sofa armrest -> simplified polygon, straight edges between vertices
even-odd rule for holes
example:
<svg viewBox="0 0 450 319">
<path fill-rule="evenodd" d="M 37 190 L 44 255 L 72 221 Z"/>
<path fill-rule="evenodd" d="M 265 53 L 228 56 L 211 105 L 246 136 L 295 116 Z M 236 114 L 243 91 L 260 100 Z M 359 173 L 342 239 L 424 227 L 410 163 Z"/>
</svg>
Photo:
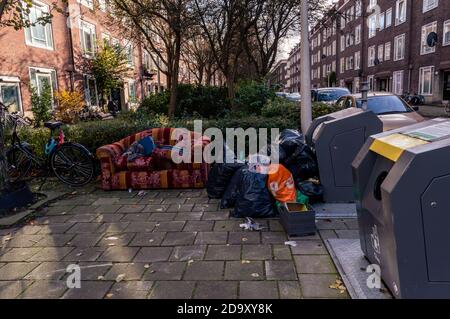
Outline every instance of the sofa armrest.
<svg viewBox="0 0 450 319">
<path fill-rule="evenodd" d="M 119 143 L 113 143 L 115 144 L 106 145 L 101 147 L 97 149 L 96 154 L 98 159 L 100 160 L 102 168 L 102 172 L 106 170 L 113 174 L 115 173 L 115 168 L 113 162 L 114 158 L 123 154 L 124 151 L 122 145 Z"/>
</svg>

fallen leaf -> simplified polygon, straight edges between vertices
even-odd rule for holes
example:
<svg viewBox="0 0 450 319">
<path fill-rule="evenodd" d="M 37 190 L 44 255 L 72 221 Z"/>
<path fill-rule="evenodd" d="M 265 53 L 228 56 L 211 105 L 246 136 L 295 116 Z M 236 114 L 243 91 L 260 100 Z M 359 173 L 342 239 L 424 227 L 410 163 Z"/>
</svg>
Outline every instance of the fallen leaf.
<svg viewBox="0 0 450 319">
<path fill-rule="evenodd" d="M 111 298 L 115 295 L 113 293 L 109 293 L 105 296 L 108 298 Z"/>
<path fill-rule="evenodd" d="M 192 264 L 192 263 L 195 261 L 191 259 L 189 260 L 188 261 L 188 265 Z"/>
<path fill-rule="evenodd" d="M 107 237 L 106 240 L 117 240 L 120 238 L 113 236 L 109 236 L 111 237 Z"/>
<path fill-rule="evenodd" d="M 258 273 L 252 273 L 251 276 L 256 278 L 260 276 Z"/>
<path fill-rule="evenodd" d="M 150 268 L 150 265 L 149 264 L 145 264 L 144 267 L 146 269 Z"/>
<path fill-rule="evenodd" d="M 243 243 L 244 242 L 248 241 L 248 239 L 244 237 L 245 238 L 242 238 Z"/>
<path fill-rule="evenodd" d="M 118 283 L 122 281 L 125 277 L 125 274 L 120 274 L 116 277 L 115 281 Z"/>
<path fill-rule="evenodd" d="M 104 280 L 105 279 L 104 276 L 98 276 L 98 278 L 96 279 L 100 280 Z"/>
<path fill-rule="evenodd" d="M 249 264 L 252 263 L 248 260 L 242 260 L 241 263 L 244 264 Z"/>
<path fill-rule="evenodd" d="M 77 253 L 76 256 L 78 257 L 83 255 L 83 253 L 79 252 L 81 253 Z"/>
</svg>

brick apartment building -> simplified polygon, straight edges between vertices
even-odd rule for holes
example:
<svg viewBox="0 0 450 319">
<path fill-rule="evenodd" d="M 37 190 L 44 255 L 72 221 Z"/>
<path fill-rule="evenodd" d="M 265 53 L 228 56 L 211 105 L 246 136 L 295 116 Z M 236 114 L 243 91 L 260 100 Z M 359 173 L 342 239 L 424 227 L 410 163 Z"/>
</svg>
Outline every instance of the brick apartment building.
<svg viewBox="0 0 450 319">
<path fill-rule="evenodd" d="M 444 100 L 450 100 L 450 6 L 447 0 L 339 0 L 311 31 L 310 40 L 311 45 L 312 85 L 316 87 L 336 86 L 347 87 L 355 93 L 360 91 L 360 83 L 366 78 L 372 91 L 388 91 L 398 94 L 406 92 L 422 94 L 428 103 L 440 104 Z M 430 47 L 426 41 L 431 34 L 437 37 L 437 42 Z M 299 73 L 289 73 L 289 83 L 293 83 Z M 294 49 L 288 61 L 296 61 L 296 53 Z M 297 84 L 290 86 L 291 91 L 297 90 Z"/>
<path fill-rule="evenodd" d="M 288 85 L 287 68 L 288 61 L 285 59 L 278 61 L 273 68 L 269 76 L 269 86 L 272 87 L 277 87 L 281 90 L 279 91 L 284 91 L 286 90 Z"/>
<path fill-rule="evenodd" d="M 16 31 L 12 28 L 5 28 L 0 30 L 0 37 L 2 44 L 0 51 L 0 100 L 7 105 L 12 104 L 11 110 L 17 110 L 31 116 L 31 101 L 30 86 L 36 87 L 38 94 L 46 82 L 51 85 L 53 93 L 60 90 L 81 90 L 84 94 L 86 104 L 90 106 L 99 106 L 99 101 L 95 80 L 84 67 L 86 60 L 92 58 L 102 41 L 106 41 L 113 45 L 119 45 L 123 47 L 128 57 L 128 62 L 130 70 L 125 79 L 123 87 L 118 88 L 112 92 L 110 98 L 118 104 L 121 109 L 134 108 L 142 97 L 165 88 L 165 78 L 157 69 L 147 50 L 127 39 L 124 32 L 108 27 L 108 9 L 106 0 L 69 0 L 65 3 L 59 0 L 59 7 L 65 9 L 68 14 L 55 13 L 51 24 L 43 25 L 38 24 L 23 30 Z M 29 16 L 30 21 L 34 21 L 50 8 L 54 0 L 35 0 Z"/>
<path fill-rule="evenodd" d="M 297 44 L 291 51 L 288 58 L 287 67 L 287 91 L 291 93 L 300 92 L 300 87 L 301 89 L 300 83 L 301 55 L 301 49 L 300 44 Z"/>
</svg>

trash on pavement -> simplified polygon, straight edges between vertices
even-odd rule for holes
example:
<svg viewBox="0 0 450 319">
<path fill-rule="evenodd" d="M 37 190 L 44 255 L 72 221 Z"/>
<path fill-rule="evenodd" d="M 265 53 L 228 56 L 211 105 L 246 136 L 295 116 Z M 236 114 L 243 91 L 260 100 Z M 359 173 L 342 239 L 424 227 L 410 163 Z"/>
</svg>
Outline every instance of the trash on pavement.
<svg viewBox="0 0 450 319">
<path fill-rule="evenodd" d="M 269 167 L 268 178 L 267 185 L 271 193 L 276 200 L 280 202 L 292 202 L 296 200 L 296 191 L 292 174 L 281 164 L 271 164 Z"/>
<path fill-rule="evenodd" d="M 297 247 L 297 242 L 293 241 L 287 241 L 284 243 L 286 246 Z"/>
<path fill-rule="evenodd" d="M 245 223 L 241 224 L 240 223 L 240 228 L 242 228 L 246 230 L 255 231 L 259 231 L 263 229 L 265 227 L 263 227 L 258 223 L 251 218 L 250 217 L 246 217 L 248 218 L 245 218 Z"/>
</svg>

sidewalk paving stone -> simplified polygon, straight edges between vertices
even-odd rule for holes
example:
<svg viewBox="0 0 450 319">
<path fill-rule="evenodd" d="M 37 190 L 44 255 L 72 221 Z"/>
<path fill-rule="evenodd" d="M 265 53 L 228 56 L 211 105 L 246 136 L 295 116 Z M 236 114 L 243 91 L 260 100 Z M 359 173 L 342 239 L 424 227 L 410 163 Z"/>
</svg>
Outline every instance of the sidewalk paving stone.
<svg viewBox="0 0 450 319">
<path fill-rule="evenodd" d="M 230 232 L 229 234 L 228 243 L 231 244 L 257 244 L 261 243 L 261 237 L 259 232 L 244 232 L 240 231 L 242 232 Z"/>
<path fill-rule="evenodd" d="M 164 232 L 154 232 L 150 233 L 137 233 L 133 239 L 129 244 L 129 246 L 157 246 L 161 245 L 162 242 L 167 233 Z"/>
<path fill-rule="evenodd" d="M 15 281 L 0 281 L 0 299 L 13 299 L 20 295 L 27 287 L 33 283 L 32 281 L 22 280 L 17 280 Z"/>
<path fill-rule="evenodd" d="M 39 234 L 45 235 L 50 234 L 63 234 L 65 233 L 75 225 L 77 225 L 73 223 L 68 222 L 64 223 L 56 223 L 42 226 L 40 232 L 39 230 Z"/>
<path fill-rule="evenodd" d="M 104 213 L 102 214 L 111 213 L 115 213 L 123 206 L 119 205 L 112 204 L 108 204 L 106 205 L 102 205 L 95 209 L 95 212 L 98 213 Z"/>
<path fill-rule="evenodd" d="M 191 299 L 194 289 L 195 285 L 195 281 L 159 281 L 154 284 L 152 291 L 149 296 L 150 299 Z"/>
<path fill-rule="evenodd" d="M 145 248 L 140 248 L 139 252 L 137 254 L 134 259 L 135 262 L 149 262 L 166 261 L 168 260 L 173 249 L 173 247 L 143 247 Z"/>
<path fill-rule="evenodd" d="M 7 263 L 7 264 L 0 268 L 0 276 L 1 280 L 19 280 L 21 279 L 29 273 L 40 264 L 37 262 L 10 262 L 12 263 Z"/>
<path fill-rule="evenodd" d="M 72 234 L 70 235 L 74 236 L 67 244 L 68 246 L 72 246 L 80 248 L 89 247 L 93 247 L 100 241 L 103 236 L 103 234 L 97 234 L 93 233 L 95 234 Z"/>
<path fill-rule="evenodd" d="M 146 299 L 150 292 L 152 287 L 153 283 L 152 281 L 130 281 L 124 282 L 115 283 L 105 297 L 108 299 Z"/>
<path fill-rule="evenodd" d="M 327 255 L 295 255 L 294 258 L 297 270 L 297 273 L 304 274 L 318 274 L 322 273 L 331 274 L 337 273 L 337 272 L 330 257 Z"/>
<path fill-rule="evenodd" d="M 244 281 L 259 280 L 263 280 L 265 279 L 262 261 L 227 261 L 225 268 L 225 280 L 240 280 Z"/>
<path fill-rule="evenodd" d="M 212 230 L 214 226 L 214 221 L 187 221 L 183 229 L 183 231 L 193 231 L 197 232 L 200 231 L 212 231 Z"/>
<path fill-rule="evenodd" d="M 186 268 L 186 262 L 156 262 L 150 264 L 147 270 L 144 275 L 144 280 L 181 280 Z"/>
<path fill-rule="evenodd" d="M 241 258 L 241 249 L 242 249 L 240 245 L 209 245 L 208 248 L 205 258 L 205 260 L 240 260 Z"/>
<path fill-rule="evenodd" d="M 192 245 L 194 242 L 195 238 L 197 234 L 196 232 L 178 232 L 172 231 L 174 232 L 167 232 L 166 236 L 161 244 L 161 246 L 167 246 L 186 245 Z"/>
<path fill-rule="evenodd" d="M 102 281 L 83 281 L 80 289 L 73 288 L 75 289 L 68 289 L 62 297 L 64 299 L 97 299 L 104 298 L 110 289 L 114 282 Z"/>
<path fill-rule="evenodd" d="M 28 261 L 44 261 L 48 262 L 55 261 L 59 261 L 61 260 L 75 248 L 73 247 L 43 247 L 35 254 L 29 258 L 28 257 Z"/>
<path fill-rule="evenodd" d="M 105 250 L 105 252 L 96 260 L 100 261 L 121 262 L 131 262 L 136 255 L 139 249 L 138 247 L 110 247 Z"/>
<path fill-rule="evenodd" d="M 159 222 L 155 224 L 155 231 L 181 231 L 183 228 L 186 222 L 184 221 L 162 221 L 164 222 Z"/>
<path fill-rule="evenodd" d="M 127 246 L 136 235 L 135 233 L 106 233 L 103 237 L 96 245 L 99 246 L 106 246 L 110 247 L 117 246 Z"/>
<path fill-rule="evenodd" d="M 279 281 L 278 284 L 279 292 L 281 300 L 282 299 L 301 299 L 301 289 L 298 281 L 297 280 L 295 281 Z"/>
<path fill-rule="evenodd" d="M 287 261 L 278 260 L 274 261 L 265 261 L 265 265 L 266 277 L 269 280 L 297 280 L 297 276 L 294 264 L 292 261 Z"/>
<path fill-rule="evenodd" d="M 257 245 L 251 244 L 253 245 L 243 245 L 242 250 L 242 259 L 245 260 L 268 260 L 272 259 L 272 249 L 271 245 Z"/>
<path fill-rule="evenodd" d="M 343 239 L 359 239 L 359 231 L 357 230 L 350 229 L 348 230 L 335 230 L 336 234 L 337 234 L 338 238 Z"/>
<path fill-rule="evenodd" d="M 145 206 L 146 205 L 124 205 L 116 212 L 121 213 L 138 213 L 144 210 Z"/>
<path fill-rule="evenodd" d="M 169 205 L 150 204 L 149 204 L 145 206 L 145 207 L 141 212 L 149 213 L 160 212 L 166 212 L 169 207 Z"/>
<path fill-rule="evenodd" d="M 25 299 L 56 299 L 61 297 L 68 288 L 67 287 L 66 281 L 62 280 L 38 280 L 28 287 L 18 298 Z"/>
<path fill-rule="evenodd" d="M 126 222 L 126 226 L 120 231 L 132 232 L 134 233 L 141 232 L 151 232 L 155 229 L 156 223 L 156 222 L 151 221 L 153 222 Z"/>
<path fill-rule="evenodd" d="M 98 259 L 103 253 L 106 249 L 105 247 L 76 247 L 76 249 L 72 250 L 64 259 L 64 261 L 70 261 L 74 262 L 85 261 L 94 261 Z"/>
<path fill-rule="evenodd" d="M 87 262 L 83 261 L 78 264 L 80 266 L 81 276 L 81 280 L 84 281 L 98 281 L 103 280 L 101 281 L 105 280 L 100 278 L 105 276 L 108 271 L 110 270 L 113 265 L 113 263 L 109 262 L 90 262 L 92 261 Z M 66 273 L 67 277 L 68 273 Z"/>
<path fill-rule="evenodd" d="M 118 276 L 123 274 L 124 276 L 123 280 L 125 281 L 140 280 L 146 270 L 145 263 L 115 263 L 109 270 L 104 277 L 106 281 L 107 280 L 117 280 Z"/>
<path fill-rule="evenodd" d="M 289 247 L 285 245 L 276 244 L 271 247 L 273 247 L 273 251 L 274 259 L 279 260 L 292 260 L 293 257 L 292 256 L 291 251 Z"/>
<path fill-rule="evenodd" d="M 66 269 L 70 262 L 44 262 L 27 274 L 23 279 L 30 280 L 60 280 L 66 273 Z"/>
<path fill-rule="evenodd" d="M 240 281 L 239 299 L 279 299 L 278 287 L 276 282 L 264 281 L 258 282 Z"/>
<path fill-rule="evenodd" d="M 174 220 L 189 221 L 198 221 L 202 219 L 203 215 L 203 213 L 201 212 L 180 212 L 182 213 L 177 213 L 174 219 Z M 172 214 L 170 213 L 165 213 L 168 214 Z"/>
<path fill-rule="evenodd" d="M 228 236 L 228 232 L 198 232 L 195 240 L 195 244 L 226 244 L 227 242 Z"/>
<path fill-rule="evenodd" d="M 295 255 L 319 255 L 328 254 L 326 249 L 322 241 L 320 240 L 296 240 L 297 246 L 293 247 L 291 247 L 292 253 Z"/>
<path fill-rule="evenodd" d="M 106 216 L 110 216 L 115 217 L 113 216 L 117 216 L 120 218 L 116 221 L 120 220 L 123 222 L 144 222 L 149 220 L 151 216 L 151 213 L 130 213 L 126 214 L 116 214 L 104 215 Z"/>
<path fill-rule="evenodd" d="M 170 258 L 171 261 L 183 261 L 198 260 L 202 260 L 205 255 L 206 249 L 206 245 L 204 246 L 194 245 L 196 246 L 182 246 L 174 247 L 172 254 Z"/>
<path fill-rule="evenodd" d="M 36 243 L 35 242 L 34 247 L 63 247 L 68 243 L 74 238 L 75 234 L 53 234 L 49 235 L 42 235 L 40 240 Z"/>
<path fill-rule="evenodd" d="M 40 241 L 43 237 L 43 235 L 19 235 L 12 237 L 12 239 L 7 241 L 2 241 L 0 238 L 0 243 L 4 243 L 2 245 L 3 247 L 12 248 L 25 248 L 33 246 Z"/>
<path fill-rule="evenodd" d="M 71 228 L 66 231 L 66 233 L 92 233 L 96 231 L 104 223 L 75 223 Z"/>
<path fill-rule="evenodd" d="M 201 261 L 194 262 L 188 265 L 183 280 L 223 280 L 224 262 L 222 261 Z"/>
<path fill-rule="evenodd" d="M 236 299 L 238 292 L 238 282 L 232 281 L 198 281 L 195 291 L 194 298 L 199 299 L 221 299 L 219 300 L 226 299 Z"/>
<path fill-rule="evenodd" d="M 330 274 L 300 274 L 299 276 L 301 291 L 302 289 L 302 296 L 305 298 L 348 298 L 348 294 L 346 292 L 342 293 L 338 290 L 334 289 L 330 289 L 329 286 L 335 283 L 337 276 Z"/>
<path fill-rule="evenodd" d="M 26 261 L 41 250 L 43 248 L 13 248 L 0 256 L 0 261 L 3 262 L 15 262 Z"/>
<path fill-rule="evenodd" d="M 188 212 L 192 211 L 193 205 L 194 204 L 170 204 L 166 211 L 169 212 Z"/>
<path fill-rule="evenodd" d="M 148 218 L 148 220 L 155 221 L 170 221 L 174 220 L 177 215 L 177 213 L 151 213 L 151 214 Z"/>
</svg>

